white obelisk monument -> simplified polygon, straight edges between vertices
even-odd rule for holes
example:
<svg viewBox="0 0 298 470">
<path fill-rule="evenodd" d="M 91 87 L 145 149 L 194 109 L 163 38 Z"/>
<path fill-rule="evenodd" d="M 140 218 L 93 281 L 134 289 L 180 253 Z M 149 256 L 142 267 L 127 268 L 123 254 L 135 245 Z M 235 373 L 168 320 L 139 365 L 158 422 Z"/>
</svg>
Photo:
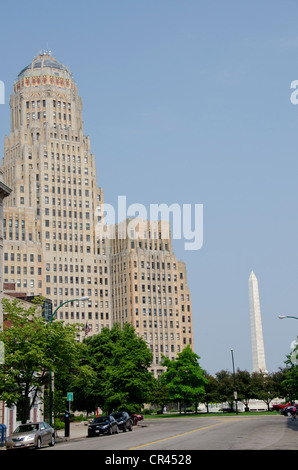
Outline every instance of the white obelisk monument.
<svg viewBox="0 0 298 470">
<path fill-rule="evenodd" d="M 265 354 L 264 348 L 262 327 L 261 314 L 259 295 L 258 281 L 253 271 L 252 271 L 248 281 L 249 289 L 250 314 L 251 334 L 252 352 L 253 372 L 262 372 L 266 373 Z"/>
</svg>

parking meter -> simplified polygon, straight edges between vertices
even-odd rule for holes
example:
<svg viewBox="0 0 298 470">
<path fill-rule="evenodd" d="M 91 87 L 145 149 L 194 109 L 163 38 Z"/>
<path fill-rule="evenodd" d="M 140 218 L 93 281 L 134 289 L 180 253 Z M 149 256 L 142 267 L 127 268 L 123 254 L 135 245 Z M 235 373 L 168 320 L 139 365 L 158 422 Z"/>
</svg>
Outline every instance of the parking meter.
<svg viewBox="0 0 298 470">
<path fill-rule="evenodd" d="M 65 437 L 69 437 L 70 433 L 70 415 L 69 411 L 65 411 Z"/>
</svg>

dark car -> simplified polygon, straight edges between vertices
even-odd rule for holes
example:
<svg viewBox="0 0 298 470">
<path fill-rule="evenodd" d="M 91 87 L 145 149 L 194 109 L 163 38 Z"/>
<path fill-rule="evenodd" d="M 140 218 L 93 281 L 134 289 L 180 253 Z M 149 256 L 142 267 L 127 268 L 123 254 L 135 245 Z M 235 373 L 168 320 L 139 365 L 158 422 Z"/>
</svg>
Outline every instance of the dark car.
<svg viewBox="0 0 298 470">
<path fill-rule="evenodd" d="M 292 416 L 293 414 L 293 406 L 288 406 L 282 410 L 282 414 L 286 416 Z M 296 410 L 297 413 L 298 406 L 297 403 L 295 406 Z"/>
<path fill-rule="evenodd" d="M 117 412 L 112 414 L 111 416 L 113 416 L 117 422 L 120 430 L 123 430 L 123 432 L 126 432 L 127 430 L 132 431 L 132 429 L 133 423 L 131 418 L 127 412 Z"/>
<path fill-rule="evenodd" d="M 89 437 L 101 434 L 109 434 L 118 433 L 118 426 L 117 422 L 114 418 L 113 416 L 109 415 L 107 416 L 103 416 L 94 418 L 92 422 L 88 426 L 88 437 Z"/>
<path fill-rule="evenodd" d="M 55 432 L 53 428 L 44 422 L 33 422 L 35 423 L 20 424 L 14 431 L 6 440 L 6 448 L 8 449 L 28 447 L 34 447 L 39 449 L 43 444 L 48 444 L 53 447 L 55 443 Z"/>
</svg>

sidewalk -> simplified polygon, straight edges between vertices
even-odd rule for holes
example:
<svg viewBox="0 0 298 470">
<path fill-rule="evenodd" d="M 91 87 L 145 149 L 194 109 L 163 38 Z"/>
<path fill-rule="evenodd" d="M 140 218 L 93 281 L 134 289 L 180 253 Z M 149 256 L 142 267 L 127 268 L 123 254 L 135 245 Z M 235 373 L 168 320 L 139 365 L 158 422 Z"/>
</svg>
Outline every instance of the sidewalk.
<svg viewBox="0 0 298 470">
<path fill-rule="evenodd" d="M 70 423 L 70 428 L 69 437 L 65 437 L 65 431 L 64 429 L 57 431 L 56 432 L 56 442 L 67 441 L 71 439 L 78 439 L 87 438 L 88 436 L 88 421 L 83 421 L 85 422 L 80 422 Z M 147 426 L 142 422 L 140 422 L 136 425 L 134 425 L 134 428 Z"/>
<path fill-rule="evenodd" d="M 57 442 L 61 442 L 63 440 L 86 438 L 88 433 L 88 423 L 89 422 L 85 421 L 84 422 L 70 423 L 70 428 L 69 437 L 65 437 L 65 431 L 64 429 L 56 431 L 56 438 Z"/>
<path fill-rule="evenodd" d="M 83 421 L 85 422 L 71 423 L 70 424 L 70 429 L 69 436 L 65 438 L 65 430 L 63 429 L 56 431 L 56 443 L 67 441 L 75 439 L 80 439 L 87 438 L 88 430 L 88 421 Z M 0 451 L 2 450 L 6 450 L 6 449 L 5 445 L 4 447 L 0 447 Z M 141 427 L 140 423 L 139 426 Z"/>
</svg>

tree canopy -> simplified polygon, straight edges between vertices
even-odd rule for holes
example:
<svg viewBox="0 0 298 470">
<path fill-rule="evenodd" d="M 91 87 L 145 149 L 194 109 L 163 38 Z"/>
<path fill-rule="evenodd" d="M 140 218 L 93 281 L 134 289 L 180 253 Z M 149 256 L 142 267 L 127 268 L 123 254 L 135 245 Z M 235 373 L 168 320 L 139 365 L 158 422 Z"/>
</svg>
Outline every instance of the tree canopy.
<svg viewBox="0 0 298 470">
<path fill-rule="evenodd" d="M 30 410 L 34 404 L 37 396 L 41 397 L 42 388 L 49 383 L 49 374 L 50 370 L 62 377 L 66 375 L 78 365 L 78 352 L 76 339 L 77 329 L 74 325 L 64 326 L 62 322 L 55 321 L 51 324 L 35 311 L 37 307 L 33 305 L 26 309 L 23 303 L 16 299 L 12 301 L 3 299 L 4 327 L 0 332 L 0 340 L 4 345 L 4 363 L 0 365 L 0 397 L 9 406 L 16 405 L 21 422 L 27 422 Z"/>
<path fill-rule="evenodd" d="M 199 356 L 194 353 L 189 344 L 183 351 L 179 353 L 176 359 L 170 360 L 169 358 L 163 357 L 163 364 L 166 368 L 166 371 L 161 375 L 161 380 L 167 385 L 170 399 L 175 402 L 180 402 L 186 405 L 186 403 L 196 401 L 200 395 L 202 399 L 205 392 L 204 386 L 207 382 L 204 373 L 199 364 Z"/>
<path fill-rule="evenodd" d="M 108 412 L 115 410 L 126 410 L 132 413 L 139 410 L 149 397 L 154 382 L 153 377 L 149 370 L 152 360 L 152 354 L 145 341 L 137 336 L 133 326 L 127 323 L 121 328 L 117 323 L 110 329 L 104 328 L 101 333 L 85 340 L 86 349 L 85 354 L 86 361 L 96 372 L 96 380 L 94 386 L 94 395 L 97 396 L 98 406 Z"/>
</svg>

